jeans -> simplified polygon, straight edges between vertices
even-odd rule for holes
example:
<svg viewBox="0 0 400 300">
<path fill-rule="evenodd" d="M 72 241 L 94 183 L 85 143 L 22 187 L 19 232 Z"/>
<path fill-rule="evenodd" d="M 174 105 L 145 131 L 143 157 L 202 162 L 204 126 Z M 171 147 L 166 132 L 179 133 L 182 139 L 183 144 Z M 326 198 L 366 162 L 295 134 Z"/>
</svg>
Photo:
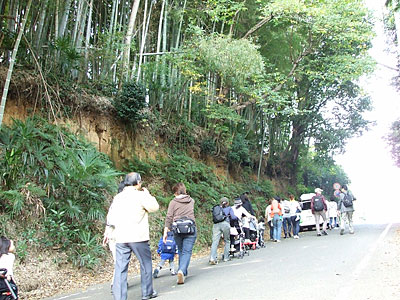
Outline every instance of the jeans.
<svg viewBox="0 0 400 300">
<path fill-rule="evenodd" d="M 282 221 L 280 216 L 276 214 L 275 214 L 272 221 L 273 223 L 273 236 L 274 240 L 280 240 L 281 238 L 281 233 Z"/>
<path fill-rule="evenodd" d="M 270 240 L 274 240 L 274 228 L 272 224 L 272 220 L 268 221 L 269 226 Z"/>
<path fill-rule="evenodd" d="M 230 243 L 230 224 L 226 221 L 224 221 L 219 223 L 213 224 L 213 232 L 212 241 L 211 252 L 210 261 L 217 261 L 217 250 L 221 235 L 223 235 L 224 243 L 225 243 L 224 252 L 224 259 L 228 259 L 229 257 Z"/>
<path fill-rule="evenodd" d="M 330 219 L 329 223 L 332 229 L 332 227 L 337 227 L 337 217 L 330 217 Z M 334 222 L 334 226 L 333 224 Z"/>
<path fill-rule="evenodd" d="M 171 272 L 175 272 L 174 258 L 172 258 L 168 260 L 169 264 L 169 267 Z M 157 266 L 159 269 L 160 271 L 164 265 L 165 264 L 167 260 L 163 259 L 162 258 Z"/>
<path fill-rule="evenodd" d="M 116 243 L 116 249 L 115 272 L 112 291 L 114 300 L 127 300 L 127 282 L 128 266 L 133 251 L 140 264 L 142 297 L 146 297 L 153 294 L 152 269 L 152 263 L 150 247 L 148 241 L 143 242 L 127 243 Z"/>
<path fill-rule="evenodd" d="M 320 234 L 320 217 L 324 218 L 323 219 L 323 231 L 326 231 L 327 226 L 327 222 L 326 211 L 324 210 L 322 211 L 315 211 L 314 214 L 316 224 L 316 228 L 317 234 Z"/>
<path fill-rule="evenodd" d="M 300 229 L 300 225 L 299 227 L 300 221 L 300 219 L 299 219 L 296 221 L 297 216 L 291 216 L 292 227 L 293 229 L 293 234 L 294 236 L 298 236 Z"/>
<path fill-rule="evenodd" d="M 290 216 L 288 217 L 284 217 L 283 220 L 283 226 L 285 238 L 286 237 L 291 235 L 292 225 L 291 219 Z"/>
<path fill-rule="evenodd" d="M 174 232 L 174 237 L 178 250 L 179 259 L 179 263 L 178 272 L 182 271 L 185 276 L 187 276 L 188 270 L 188 266 L 189 266 L 192 253 L 192 250 L 197 237 L 197 229 L 193 235 L 179 234 L 175 234 Z"/>
</svg>

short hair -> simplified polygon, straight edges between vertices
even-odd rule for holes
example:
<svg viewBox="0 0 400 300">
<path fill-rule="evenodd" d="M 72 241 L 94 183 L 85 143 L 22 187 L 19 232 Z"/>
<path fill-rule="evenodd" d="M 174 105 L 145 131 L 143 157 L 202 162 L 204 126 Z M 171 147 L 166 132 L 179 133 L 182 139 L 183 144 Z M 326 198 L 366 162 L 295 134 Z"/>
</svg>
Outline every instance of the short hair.
<svg viewBox="0 0 400 300">
<path fill-rule="evenodd" d="M 294 199 L 295 198 L 293 194 L 290 194 L 289 197 L 289 199 Z"/>
<path fill-rule="evenodd" d="M 348 191 L 348 187 L 345 183 L 342 187 L 342 189 L 346 190 L 347 191 Z"/>
<path fill-rule="evenodd" d="M 126 175 L 124 181 L 125 186 L 133 186 L 137 185 L 141 182 L 141 178 L 140 174 L 135 172 L 131 172 Z"/>
<path fill-rule="evenodd" d="M 9 253 L 9 249 L 11 244 L 11 241 L 7 238 L 3 236 L 1 236 L 0 241 L 0 258 L 3 254 L 7 254 Z"/>
<path fill-rule="evenodd" d="M 186 194 L 186 189 L 185 185 L 181 182 L 176 184 L 175 184 L 172 189 L 173 193 L 177 195 L 182 195 Z"/>
</svg>

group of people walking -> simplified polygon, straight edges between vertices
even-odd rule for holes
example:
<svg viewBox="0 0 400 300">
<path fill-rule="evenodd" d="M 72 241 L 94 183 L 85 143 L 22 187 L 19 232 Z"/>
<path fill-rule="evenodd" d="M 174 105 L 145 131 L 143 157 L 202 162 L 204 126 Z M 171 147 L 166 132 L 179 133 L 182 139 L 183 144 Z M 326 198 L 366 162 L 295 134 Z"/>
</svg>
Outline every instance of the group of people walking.
<svg viewBox="0 0 400 300">
<path fill-rule="evenodd" d="M 194 200 L 189 196 L 183 183 L 177 183 L 173 188 L 174 198 L 169 203 L 162 236 L 159 242 L 158 252 L 160 256 L 160 261 L 153 273 L 151 253 L 149 242 L 150 237 L 149 232 L 148 214 L 159 210 L 159 205 L 155 197 L 151 195 L 147 189 L 142 187 L 142 182 L 140 174 L 133 172 L 126 175 L 119 187 L 119 192 L 114 198 L 107 215 L 107 224 L 104 237 L 103 244 L 109 244 L 112 251 L 115 266 L 112 287 L 113 300 L 127 300 L 127 284 L 128 265 L 133 252 L 140 264 L 142 299 L 146 300 L 159 296 L 153 287 L 153 278 L 157 278 L 162 267 L 168 260 L 171 275 L 177 275 L 177 284 L 184 284 L 188 271 L 193 249 L 197 236 L 196 222 L 194 212 Z M 242 231 L 246 242 L 250 242 L 251 224 L 257 223 L 254 210 L 248 198 L 248 193 L 245 193 L 235 199 L 231 207 L 228 198 L 224 197 L 220 199 L 220 203 L 213 208 L 212 213 L 214 223 L 213 230 L 211 251 L 209 264 L 217 264 L 217 249 L 222 236 L 224 240 L 223 261 L 230 261 L 230 255 L 235 249 L 235 231 Z M 300 227 L 300 218 L 302 207 L 292 194 L 288 200 L 281 201 L 278 197 L 271 198 L 265 212 L 265 217 L 270 228 L 270 239 L 275 242 L 280 242 L 282 234 L 282 224 L 285 238 L 292 237 L 298 240 Z M 321 189 L 316 188 L 316 194 L 311 201 L 311 208 L 317 224 L 317 235 L 321 235 L 319 224 L 321 216 L 324 221 L 322 230 L 322 234 L 326 235 L 328 206 Z M 354 233 L 352 218 L 353 209 L 352 205 L 348 205 L 353 199 L 345 185 L 339 197 L 338 209 L 341 213 L 341 234 L 344 233 L 345 221 L 349 223 L 350 233 Z M 264 218 L 259 218 L 257 227 L 264 229 Z M 177 253 L 179 258 L 176 272 L 174 262 L 174 258 Z"/>
<path fill-rule="evenodd" d="M 148 213 L 156 212 L 159 208 L 156 198 L 150 194 L 148 190 L 142 187 L 142 181 L 139 173 L 132 172 L 126 175 L 119 187 L 119 192 L 114 198 L 107 215 L 107 223 L 104 237 L 103 245 L 109 244 L 114 260 L 114 271 L 112 287 L 112 293 L 115 300 L 126 300 L 128 284 L 127 279 L 129 261 L 133 252 L 140 263 L 142 300 L 146 300 L 159 296 L 153 287 L 153 276 L 157 277 L 158 272 L 152 273 L 152 260 L 149 242 L 150 238 L 149 231 Z M 178 183 L 173 188 L 174 198 L 169 204 L 162 239 L 162 244 L 167 244 L 167 240 L 173 238 L 179 257 L 177 276 L 177 284 L 183 284 L 187 275 L 193 248 L 197 236 L 197 232 L 194 213 L 194 200 L 186 192 L 186 186 L 182 183 Z M 172 264 L 175 253 L 168 257 L 170 263 L 171 273 L 176 274 Z M 158 267 L 162 267 L 166 259 L 163 261 Z"/>
</svg>

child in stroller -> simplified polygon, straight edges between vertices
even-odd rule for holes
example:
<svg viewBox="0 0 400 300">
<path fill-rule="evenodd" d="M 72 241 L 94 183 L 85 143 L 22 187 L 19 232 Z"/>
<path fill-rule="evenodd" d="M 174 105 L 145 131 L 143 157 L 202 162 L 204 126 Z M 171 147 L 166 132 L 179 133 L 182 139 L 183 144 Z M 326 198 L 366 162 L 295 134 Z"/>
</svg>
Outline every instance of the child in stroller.
<svg viewBox="0 0 400 300">
<path fill-rule="evenodd" d="M 265 246 L 264 238 L 265 226 L 265 222 L 264 218 L 261 217 L 258 222 L 257 228 L 258 230 L 258 243 L 259 247 L 264 248 Z"/>
<path fill-rule="evenodd" d="M 258 248 L 258 238 L 257 223 L 256 219 L 250 218 L 248 222 L 249 223 L 249 227 L 247 229 L 248 230 L 247 237 L 248 235 L 249 239 L 245 239 L 244 246 L 248 249 L 256 250 L 254 249 Z M 246 229 L 246 228 L 244 229 L 245 231 Z"/>
<path fill-rule="evenodd" d="M 229 254 L 233 257 L 237 254 L 239 258 L 243 258 L 245 254 L 249 255 L 249 251 L 246 249 L 245 244 L 245 235 L 243 230 L 242 223 L 239 219 L 235 219 L 237 220 L 231 220 L 231 227 L 230 236 L 231 246 Z"/>
<path fill-rule="evenodd" d="M 5 300 L 18 299 L 18 292 L 17 287 L 13 279 L 13 266 L 15 259 L 15 247 L 13 241 L 3 236 L 0 239 L 0 300 Z"/>
</svg>

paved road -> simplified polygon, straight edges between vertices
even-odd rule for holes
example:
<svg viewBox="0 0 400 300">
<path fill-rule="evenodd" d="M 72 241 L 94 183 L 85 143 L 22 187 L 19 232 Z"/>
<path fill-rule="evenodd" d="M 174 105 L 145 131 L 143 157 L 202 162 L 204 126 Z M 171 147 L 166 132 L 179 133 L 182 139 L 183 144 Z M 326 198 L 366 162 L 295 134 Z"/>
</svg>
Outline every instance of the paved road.
<svg viewBox="0 0 400 300">
<path fill-rule="evenodd" d="M 383 243 L 400 228 L 400 224 L 393 225 L 360 225 L 355 227 L 356 233 L 352 235 L 346 234 L 340 237 L 339 230 L 330 230 L 328 236 L 317 237 L 315 231 L 302 233 L 299 240 L 290 239 L 277 243 L 268 242 L 266 248 L 253 251 L 243 259 L 235 259 L 231 261 L 213 266 L 207 264 L 208 258 L 200 259 L 192 263 L 184 285 L 176 285 L 176 277 L 170 276 L 168 271 L 162 270 L 159 277 L 154 282 L 155 289 L 160 293 L 158 299 L 166 300 L 189 299 L 193 300 L 214 299 L 222 300 L 241 299 L 295 299 L 318 300 L 355 299 L 351 296 L 360 286 L 357 281 L 361 274 L 365 274 L 371 261 L 377 254 L 377 246 Z M 47 300 L 76 300 L 81 299 L 112 300 L 109 283 L 92 287 L 86 291 L 51 298 Z M 130 285 L 128 299 L 141 299 L 139 277 L 137 276 L 129 280 Z"/>
</svg>

